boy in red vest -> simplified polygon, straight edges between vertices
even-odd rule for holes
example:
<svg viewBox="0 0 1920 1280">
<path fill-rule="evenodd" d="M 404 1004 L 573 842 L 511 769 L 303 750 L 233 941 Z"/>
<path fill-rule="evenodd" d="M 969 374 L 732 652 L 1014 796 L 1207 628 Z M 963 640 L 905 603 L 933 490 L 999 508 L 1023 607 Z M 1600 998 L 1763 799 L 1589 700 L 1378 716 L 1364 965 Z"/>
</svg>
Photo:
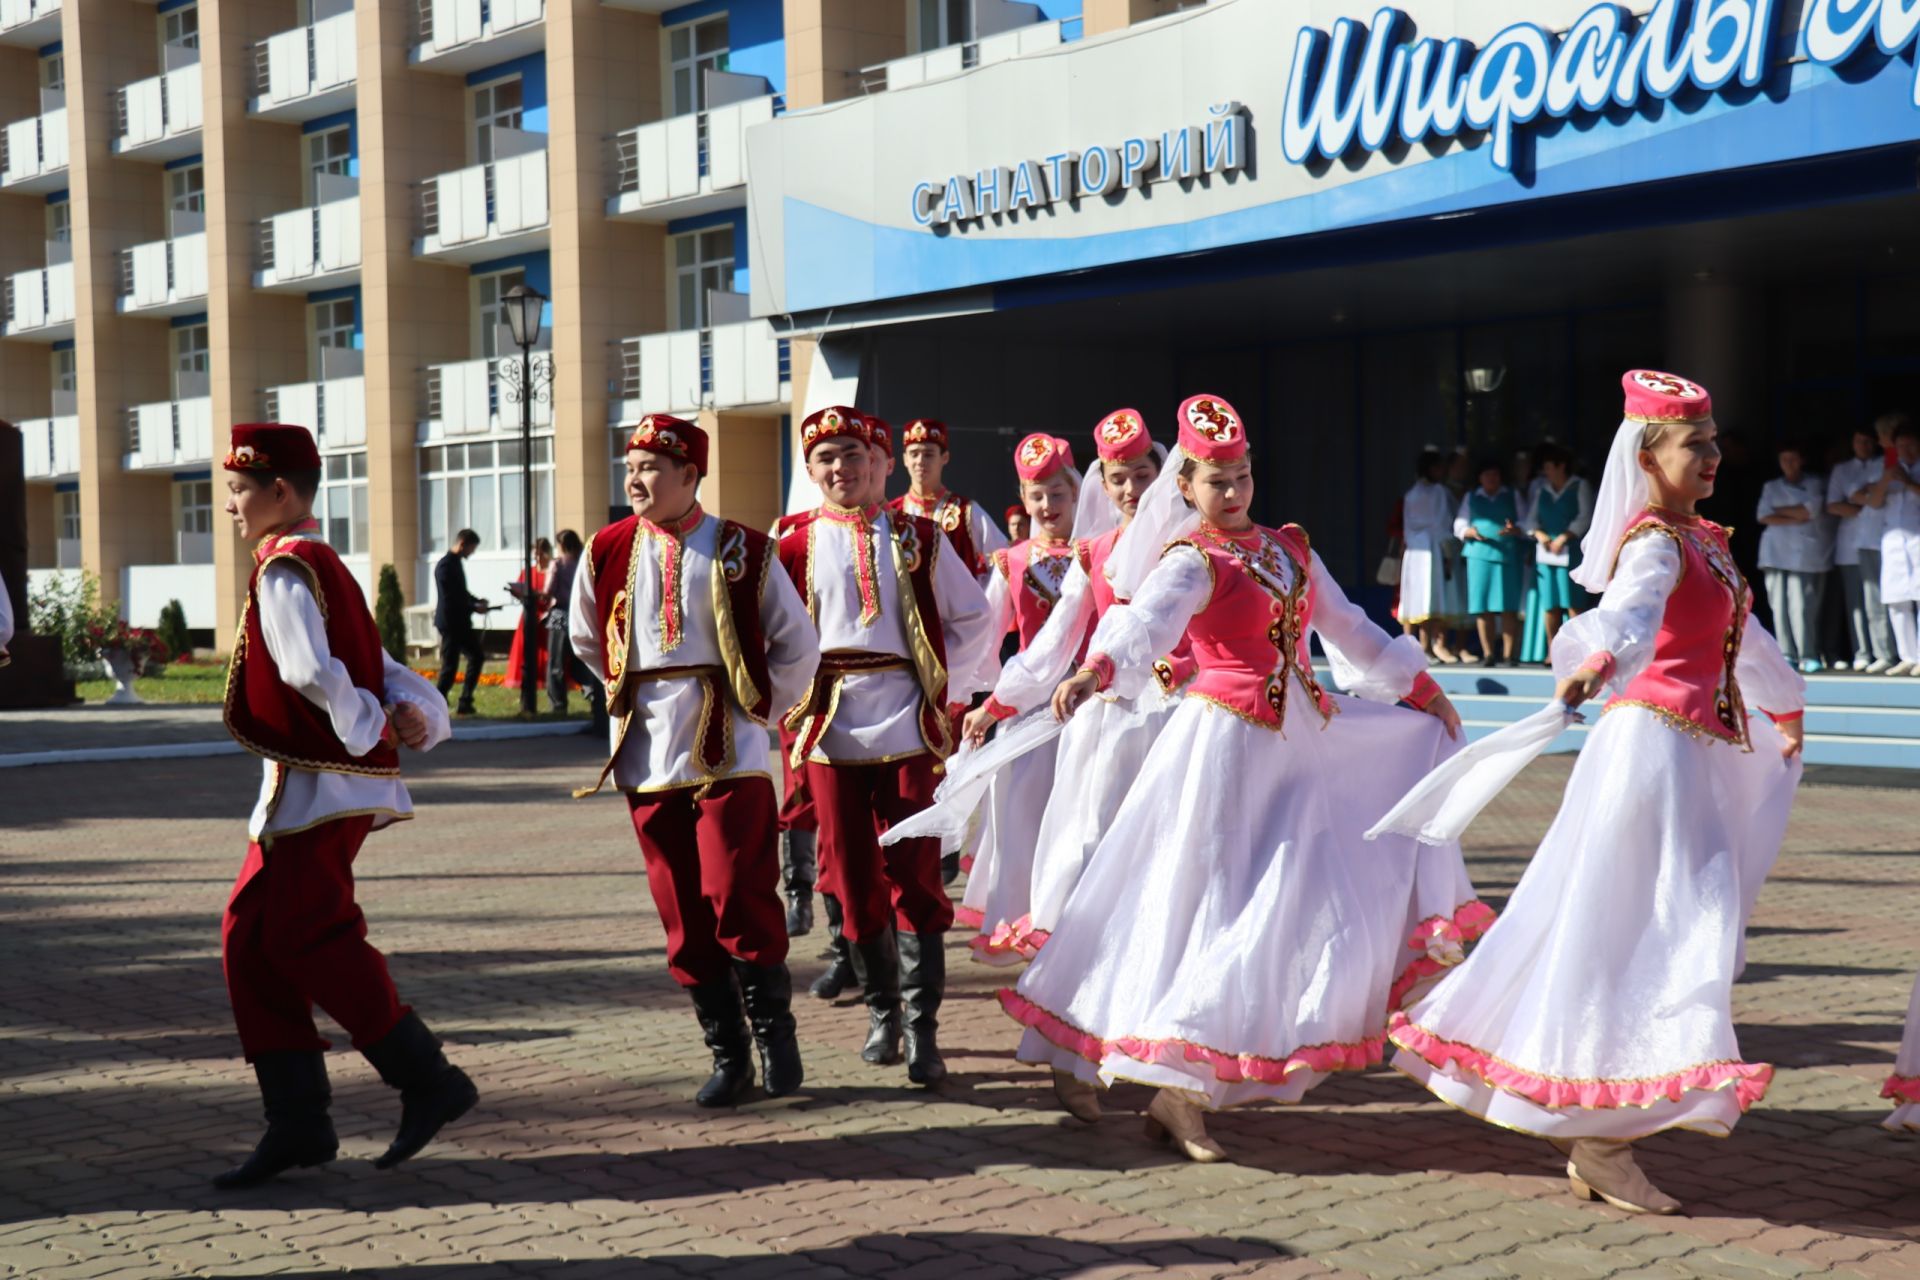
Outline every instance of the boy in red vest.
<svg viewBox="0 0 1920 1280">
<path fill-rule="evenodd" d="M 311 512 L 322 465 L 311 436 L 303 426 L 243 424 L 232 429 L 225 509 L 253 550 L 254 565 L 227 683 L 224 722 L 236 741 L 265 761 L 263 786 L 249 826 L 250 845 L 222 923 L 223 964 L 239 1036 L 264 1098 L 268 1129 L 249 1159 L 214 1181 L 219 1188 L 252 1187 L 290 1168 L 324 1164 L 337 1154 L 324 1052 L 311 1012 L 316 1003 L 341 1025 L 388 1085 L 402 1091 L 402 1118 L 396 1138 L 375 1164 L 385 1169 L 408 1158 L 478 1101 L 473 1081 L 444 1058 L 439 1041 L 398 997 L 381 953 L 366 941 L 366 921 L 355 899 L 352 864 L 367 833 L 413 816 L 396 745 L 425 750 L 451 735 L 446 703 L 434 688 L 385 653 L 361 588 L 320 534 Z"/>
<path fill-rule="evenodd" d="M 892 513 L 875 499 L 873 430 L 859 410 L 836 405 L 807 416 L 801 427 L 807 470 L 826 500 L 815 511 L 790 519 L 778 552 L 819 630 L 822 653 L 818 674 L 786 720 L 796 735 L 791 759 L 803 765 L 817 816 L 823 883 L 839 900 L 844 935 L 871 1014 L 864 1060 L 881 1065 L 900 1061 L 904 1034 L 909 1080 L 928 1085 L 946 1074 L 934 1036 L 945 985 L 943 937 L 954 916 L 941 881 L 938 840 L 908 840 L 881 850 L 878 831 L 921 810 L 930 802 L 942 761 L 956 743 L 947 701 L 964 699 L 972 688 L 950 688 L 949 671 L 961 682 L 979 671 L 992 638 L 986 601 L 972 573 L 931 521 Z"/>
<path fill-rule="evenodd" d="M 613 747 L 594 792 L 609 778 L 626 793 L 655 903 L 666 931 L 668 971 L 690 994 L 715 1070 L 694 1098 L 703 1107 L 735 1105 L 755 1083 L 751 1048 L 758 1047 L 765 1093 L 776 1098 L 799 1089 L 804 1075 L 791 1012 L 787 927 L 778 892 L 777 802 L 768 767 L 767 729 L 808 690 L 820 658 L 814 626 L 765 534 L 703 513 L 697 487 L 707 471 L 708 437 L 697 425 L 654 413 L 631 436 L 626 457 L 626 491 L 635 514 L 594 534 L 575 579 L 569 627 L 575 652 L 606 681 Z"/>
<path fill-rule="evenodd" d="M 905 464 L 910 477 L 910 491 L 888 504 L 892 511 L 931 519 L 946 535 L 958 554 L 972 566 L 977 577 L 986 582 L 991 554 L 1010 545 L 1007 537 L 976 503 L 945 488 L 943 482 L 944 470 L 951 460 L 949 432 L 943 421 L 918 417 L 906 423 L 901 436 Z"/>
</svg>

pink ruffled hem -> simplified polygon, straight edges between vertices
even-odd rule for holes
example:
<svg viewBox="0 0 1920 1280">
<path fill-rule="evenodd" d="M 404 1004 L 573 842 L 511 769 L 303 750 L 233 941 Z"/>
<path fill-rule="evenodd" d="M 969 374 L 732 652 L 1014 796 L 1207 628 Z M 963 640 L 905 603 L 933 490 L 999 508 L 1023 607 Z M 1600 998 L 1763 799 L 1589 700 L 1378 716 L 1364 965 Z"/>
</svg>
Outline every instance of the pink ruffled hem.
<svg viewBox="0 0 1920 1280">
<path fill-rule="evenodd" d="M 1903 1103 L 1920 1104 L 1920 1076 L 1904 1076 L 1892 1073 L 1883 1085 L 1879 1096 L 1883 1098 L 1895 1099 Z"/>
<path fill-rule="evenodd" d="M 970 874 L 973 870 L 976 860 L 974 854 L 965 854 L 959 860 L 958 866 L 963 873 Z"/>
<path fill-rule="evenodd" d="M 1477 939 L 1494 923 L 1496 916 L 1492 909 L 1476 899 L 1458 907 L 1450 918 L 1437 915 L 1421 922 L 1407 943 L 1409 947 L 1424 952 L 1430 940 L 1436 937 L 1446 937 L 1461 944 Z M 1414 988 L 1426 979 L 1441 973 L 1449 966 L 1427 954 L 1422 954 L 1405 967 L 1389 989 L 1388 1008 L 1390 1013 L 1401 1011 Z"/>
<path fill-rule="evenodd" d="M 1476 1076 L 1486 1084 L 1546 1108 L 1578 1108 L 1590 1110 L 1643 1109 L 1663 1101 L 1678 1102 L 1686 1092 L 1718 1090 L 1731 1086 L 1742 1114 L 1766 1094 L 1774 1070 L 1770 1065 L 1729 1062 L 1704 1063 L 1666 1076 L 1630 1079 L 1566 1079 L 1539 1075 L 1509 1064 L 1469 1045 L 1442 1039 L 1395 1013 L 1389 1035 L 1394 1044 L 1441 1071 L 1456 1066 Z"/>
<path fill-rule="evenodd" d="M 1357 1043 L 1332 1043 L 1298 1048 L 1282 1058 L 1228 1053 L 1175 1038 L 1148 1039 L 1131 1036 L 1107 1040 L 1079 1029 L 1011 989 L 1003 989 L 997 994 L 1005 1011 L 1018 1022 L 1038 1032 L 1050 1042 L 1095 1064 L 1116 1053 L 1143 1063 L 1172 1066 L 1195 1062 L 1209 1067 L 1221 1083 L 1251 1082 L 1283 1086 L 1291 1075 L 1301 1071 L 1324 1073 L 1346 1070 L 1362 1070 L 1383 1060 L 1385 1036 L 1376 1036 Z"/>
<path fill-rule="evenodd" d="M 967 907 L 963 904 L 954 904 L 954 923 L 965 928 L 977 930 L 984 927 L 984 917 L 980 911 Z"/>
<path fill-rule="evenodd" d="M 983 931 L 968 942 L 978 962 L 996 965 L 1007 965 L 1029 960 L 1036 956 L 1049 934 L 1033 931 L 1031 917 L 1030 913 L 1011 923 L 1003 921 L 989 933 L 984 930 L 984 922 L 979 927 Z"/>
</svg>

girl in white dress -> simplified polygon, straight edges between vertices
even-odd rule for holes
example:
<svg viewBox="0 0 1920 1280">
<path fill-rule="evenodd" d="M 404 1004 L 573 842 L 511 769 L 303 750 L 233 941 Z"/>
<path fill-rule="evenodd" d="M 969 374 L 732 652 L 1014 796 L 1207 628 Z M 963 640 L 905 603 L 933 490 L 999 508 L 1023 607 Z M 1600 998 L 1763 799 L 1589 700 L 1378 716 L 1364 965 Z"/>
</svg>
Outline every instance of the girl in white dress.
<svg viewBox="0 0 1920 1280">
<path fill-rule="evenodd" d="M 1625 377 L 1626 405 L 1575 579 L 1603 600 L 1561 628 L 1552 647 L 1560 701 L 1570 708 L 1607 691 L 1607 710 L 1578 757 L 1559 812 L 1500 919 L 1468 960 L 1394 1023 L 1395 1065 L 1448 1103 L 1504 1127 L 1545 1137 L 1566 1154 L 1572 1191 L 1636 1212 L 1672 1213 L 1680 1207 L 1638 1170 L 1629 1144 L 1652 1133 L 1679 1126 L 1722 1136 L 1766 1090 L 1772 1068 L 1741 1059 L 1729 1007 L 1747 916 L 1779 849 L 1799 774 L 1804 683 L 1749 611 L 1751 595 L 1728 550 L 1726 532 L 1693 512 L 1711 492 L 1720 456 L 1706 390 L 1673 375 L 1634 370 Z M 1768 715 L 1749 719 L 1749 701 Z"/>
<path fill-rule="evenodd" d="M 1896 1131 L 1920 1132 L 1920 979 L 1916 979 L 1906 1017 L 1903 1036 L 1893 1071 L 1883 1085 L 1880 1097 L 1894 1100 L 1895 1108 L 1882 1123 L 1885 1128 Z"/>
<path fill-rule="evenodd" d="M 1121 1078 L 1161 1087 L 1149 1109 L 1148 1132 L 1199 1162 L 1226 1156 L 1207 1135 L 1200 1108 L 1298 1099 L 1329 1073 L 1379 1061 L 1392 989 L 1420 962 L 1459 957 L 1451 935 L 1472 930 L 1479 911 L 1457 847 L 1427 848 L 1405 839 L 1369 846 L 1361 841 L 1367 815 L 1449 754 L 1460 721 L 1409 638 L 1389 638 L 1346 598 L 1298 528 L 1262 529 L 1249 516 L 1253 485 L 1243 421 L 1222 398 L 1197 395 L 1180 406 L 1180 448 L 1145 498 L 1110 575 L 1128 604 L 1111 608 L 1098 626 L 1085 667 L 1055 692 L 1055 711 L 1065 718 L 1099 691 L 1142 688 L 1156 661 L 1187 634 L 1198 672 L 1152 749 L 1045 945 L 1002 1006 L 1027 1028 L 1017 1056 L 1103 1086 Z M 1308 632 L 1318 632 L 1347 684 L 1381 702 L 1331 697 L 1313 675 Z M 1139 535 L 1157 528 L 1177 533 L 1162 555 Z M 1404 697 L 1427 713 L 1382 705 Z"/>
</svg>

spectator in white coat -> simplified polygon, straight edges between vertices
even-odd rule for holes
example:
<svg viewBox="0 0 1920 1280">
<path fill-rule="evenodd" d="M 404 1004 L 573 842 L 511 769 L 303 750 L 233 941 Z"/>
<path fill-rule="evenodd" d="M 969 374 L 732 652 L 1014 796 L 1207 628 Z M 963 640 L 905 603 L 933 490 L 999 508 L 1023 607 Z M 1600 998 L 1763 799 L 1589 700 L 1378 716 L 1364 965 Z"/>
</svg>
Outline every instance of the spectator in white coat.
<svg viewBox="0 0 1920 1280">
<path fill-rule="evenodd" d="M 1888 610 L 1899 662 L 1888 674 L 1909 675 L 1920 674 L 1920 628 L 1916 628 L 1920 605 L 1920 431 L 1904 414 L 1891 433 L 1894 457 L 1883 463 L 1880 473 L 1866 491 L 1864 504 L 1880 512 L 1883 519 L 1881 546 L 1881 592 Z"/>
<path fill-rule="evenodd" d="M 1880 591 L 1882 512 L 1865 504 L 1866 490 L 1881 473 L 1883 450 L 1876 430 L 1862 425 L 1851 433 L 1851 456 L 1834 467 L 1828 479 L 1827 511 L 1838 520 L 1835 541 L 1835 562 L 1841 578 L 1853 651 L 1852 669 L 1870 674 L 1884 674 L 1898 662 L 1888 615 Z"/>
<path fill-rule="evenodd" d="M 1806 450 L 1790 442 L 1778 452 L 1781 475 L 1764 485 L 1756 514 L 1764 527 L 1758 557 L 1783 656 L 1808 675 L 1822 669 L 1819 628 L 1825 584 L 1833 562 L 1833 522 L 1826 512 L 1826 483 L 1806 471 Z"/>
</svg>

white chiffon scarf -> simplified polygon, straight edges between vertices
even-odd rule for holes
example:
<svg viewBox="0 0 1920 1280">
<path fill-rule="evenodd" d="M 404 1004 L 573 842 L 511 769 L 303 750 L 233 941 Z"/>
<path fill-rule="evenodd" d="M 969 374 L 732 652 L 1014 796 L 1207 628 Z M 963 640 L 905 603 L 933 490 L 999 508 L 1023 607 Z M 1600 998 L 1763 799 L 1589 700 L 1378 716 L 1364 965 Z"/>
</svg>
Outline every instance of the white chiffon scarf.
<svg viewBox="0 0 1920 1280">
<path fill-rule="evenodd" d="M 1590 526 L 1581 543 L 1582 564 L 1570 572 L 1573 580 L 1597 596 L 1604 592 L 1612 574 L 1616 553 L 1631 521 L 1649 504 L 1650 492 L 1646 476 L 1637 459 L 1645 432 L 1645 423 L 1625 418 L 1616 432 L 1593 508 Z"/>
<path fill-rule="evenodd" d="M 1159 560 L 1167 544 L 1191 532 L 1199 523 L 1199 516 L 1187 504 L 1180 491 L 1177 479 L 1189 456 L 1178 445 L 1168 452 L 1158 477 L 1139 500 L 1133 520 L 1121 535 L 1107 562 L 1106 574 L 1117 598 L 1130 600 Z"/>
</svg>

